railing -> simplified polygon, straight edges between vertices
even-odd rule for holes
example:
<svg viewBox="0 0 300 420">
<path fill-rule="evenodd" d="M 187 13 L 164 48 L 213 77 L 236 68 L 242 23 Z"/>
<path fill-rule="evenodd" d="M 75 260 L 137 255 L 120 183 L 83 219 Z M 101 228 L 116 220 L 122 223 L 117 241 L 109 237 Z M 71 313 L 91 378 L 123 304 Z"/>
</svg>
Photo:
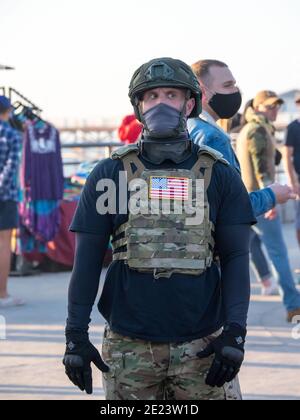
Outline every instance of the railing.
<svg viewBox="0 0 300 420">
<path fill-rule="evenodd" d="M 77 160 L 64 160 L 64 167 L 65 176 L 69 176 L 73 173 L 71 168 L 76 167 L 81 164 L 85 160 L 101 160 L 102 158 L 106 158 L 110 156 L 114 148 L 120 147 L 124 145 L 124 143 L 113 141 L 110 142 L 105 141 L 101 142 L 97 142 L 73 143 L 62 144 L 62 150 L 78 149 L 82 151 L 83 150 L 100 149 L 103 153 L 94 157 L 98 159 L 93 159 L 91 153 L 88 157 L 86 154 L 83 159 Z M 294 221 L 294 202 L 288 202 L 287 204 L 279 206 L 280 211 L 282 219 L 285 223 Z M 280 167 L 276 167 L 276 179 L 280 182 L 285 183 L 286 179 L 285 172 L 282 165 L 278 166 Z M 278 145 L 282 142 L 279 140 Z"/>
<path fill-rule="evenodd" d="M 62 143 L 61 147 L 62 151 L 64 170 L 65 177 L 69 177 L 74 174 L 78 166 L 82 163 L 86 161 L 94 161 L 104 159 L 109 157 L 114 149 L 123 146 L 124 144 L 120 142 L 116 141 L 102 141 L 100 142 L 86 142 L 66 143 Z"/>
</svg>

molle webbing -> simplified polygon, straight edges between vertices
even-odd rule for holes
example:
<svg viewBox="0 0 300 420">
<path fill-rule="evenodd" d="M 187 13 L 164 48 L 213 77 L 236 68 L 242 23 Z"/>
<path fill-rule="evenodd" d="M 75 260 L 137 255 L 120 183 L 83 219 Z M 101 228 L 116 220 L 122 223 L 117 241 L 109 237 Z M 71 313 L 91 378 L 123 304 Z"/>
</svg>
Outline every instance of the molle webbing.
<svg viewBox="0 0 300 420">
<path fill-rule="evenodd" d="M 180 273 L 194 275 L 198 275 L 204 272 L 212 263 L 213 258 L 214 242 L 213 236 L 214 226 L 209 219 L 209 205 L 207 195 L 207 191 L 211 181 L 213 165 L 220 158 L 210 150 L 201 150 L 197 161 L 191 170 L 170 169 L 162 170 L 147 170 L 137 155 L 137 150 L 126 150 L 121 157 L 127 176 L 128 185 L 133 179 L 141 178 L 149 182 L 150 176 L 160 177 L 162 172 L 164 177 L 188 177 L 194 183 L 198 179 L 204 179 L 204 208 L 204 218 L 202 224 L 186 225 L 187 213 L 178 215 L 172 212 L 172 206 L 170 215 L 160 214 L 143 214 L 137 215 L 129 213 L 129 221 L 116 228 L 112 242 L 114 261 L 125 260 L 129 267 L 140 272 L 153 272 L 154 278 L 169 277 L 174 273 Z M 192 198 L 195 203 L 193 195 L 194 189 L 193 183 Z"/>
</svg>

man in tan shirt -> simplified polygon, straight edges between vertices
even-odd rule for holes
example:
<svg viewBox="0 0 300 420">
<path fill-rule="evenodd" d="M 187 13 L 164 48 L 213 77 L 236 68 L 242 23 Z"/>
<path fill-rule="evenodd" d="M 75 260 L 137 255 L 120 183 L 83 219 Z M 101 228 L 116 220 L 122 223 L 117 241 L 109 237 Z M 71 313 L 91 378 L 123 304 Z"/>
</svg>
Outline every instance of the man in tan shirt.
<svg viewBox="0 0 300 420">
<path fill-rule="evenodd" d="M 242 177 L 245 184 L 249 192 L 268 187 L 275 181 L 275 155 L 276 151 L 275 142 L 275 129 L 272 123 L 276 121 L 279 109 L 283 102 L 273 91 L 262 91 L 257 94 L 253 102 L 253 108 L 250 108 L 246 117 L 248 122 L 239 135 L 237 142 L 237 154 L 241 165 Z M 289 262 L 287 249 L 283 237 L 281 222 L 276 207 L 264 216 L 257 217 L 258 223 L 256 228 L 261 236 L 266 247 L 270 258 L 277 272 L 279 283 L 283 291 L 283 295 L 284 304 L 287 310 L 287 318 L 288 322 L 292 322 L 294 317 L 300 314 L 300 293 L 297 291 Z"/>
</svg>

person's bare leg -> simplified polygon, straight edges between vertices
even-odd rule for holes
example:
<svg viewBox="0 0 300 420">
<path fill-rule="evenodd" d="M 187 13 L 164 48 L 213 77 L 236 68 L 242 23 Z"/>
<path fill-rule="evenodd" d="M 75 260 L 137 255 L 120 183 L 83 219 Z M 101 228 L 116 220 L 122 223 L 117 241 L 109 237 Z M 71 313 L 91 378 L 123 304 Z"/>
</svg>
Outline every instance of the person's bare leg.
<svg viewBox="0 0 300 420">
<path fill-rule="evenodd" d="M 8 230 L 4 231 L 0 231 L 0 298 L 8 298 L 8 292 L 7 288 L 8 278 L 10 270 L 11 258 L 11 244 L 12 230 Z"/>
</svg>

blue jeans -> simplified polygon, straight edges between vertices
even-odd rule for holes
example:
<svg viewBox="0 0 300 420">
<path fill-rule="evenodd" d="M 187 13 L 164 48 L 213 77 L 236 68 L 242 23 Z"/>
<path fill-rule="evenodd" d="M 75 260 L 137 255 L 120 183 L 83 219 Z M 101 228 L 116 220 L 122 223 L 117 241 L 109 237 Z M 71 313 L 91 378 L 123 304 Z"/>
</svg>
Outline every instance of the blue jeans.
<svg viewBox="0 0 300 420">
<path fill-rule="evenodd" d="M 260 234 L 263 242 L 266 247 L 269 256 L 274 266 L 278 276 L 278 280 L 283 293 L 283 301 L 287 310 L 290 311 L 300 308 L 300 294 L 296 287 L 289 261 L 287 248 L 284 241 L 281 223 L 279 216 L 273 220 L 266 220 L 263 215 L 257 218 L 258 222 L 254 229 Z"/>
<path fill-rule="evenodd" d="M 262 249 L 262 245 L 260 237 L 254 229 L 251 229 L 250 249 L 250 253 L 252 266 L 257 276 L 261 282 L 271 278 L 271 274 L 268 262 Z"/>
</svg>

